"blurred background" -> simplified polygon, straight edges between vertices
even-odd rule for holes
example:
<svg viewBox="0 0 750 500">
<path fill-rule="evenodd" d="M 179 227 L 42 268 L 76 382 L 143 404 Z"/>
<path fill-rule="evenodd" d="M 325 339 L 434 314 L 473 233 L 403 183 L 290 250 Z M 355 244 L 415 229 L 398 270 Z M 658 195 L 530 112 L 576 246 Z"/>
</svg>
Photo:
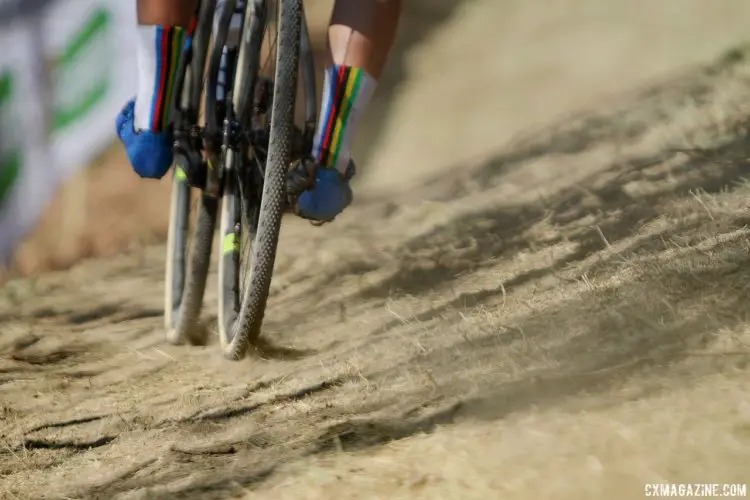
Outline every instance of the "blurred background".
<svg viewBox="0 0 750 500">
<path fill-rule="evenodd" d="M 750 36 L 750 3 L 733 0 L 633 0 L 626 2 L 591 0 L 405 0 L 397 46 L 354 148 L 361 174 L 357 180 L 360 196 L 388 196 L 446 172 L 467 171 L 507 147 L 520 134 L 528 134 L 570 112 L 596 108 L 598 103 L 716 56 Z M 86 257 L 109 255 L 165 240 L 170 184 L 168 177 L 160 181 L 142 180 L 132 173 L 118 144 L 114 142 L 114 115 L 136 89 L 131 33 L 135 17 L 134 0 L 0 0 L 0 147 L 0 264 L 6 275 L 25 275 L 64 268 Z M 331 0 L 308 0 L 305 4 L 316 51 L 322 56 Z"/>
</svg>

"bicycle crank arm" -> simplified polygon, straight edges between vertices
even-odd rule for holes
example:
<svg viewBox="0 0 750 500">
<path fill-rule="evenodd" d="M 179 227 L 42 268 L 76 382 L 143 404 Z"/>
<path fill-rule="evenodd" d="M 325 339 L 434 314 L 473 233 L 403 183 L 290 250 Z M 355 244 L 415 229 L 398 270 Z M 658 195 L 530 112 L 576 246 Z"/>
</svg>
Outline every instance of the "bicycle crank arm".
<svg viewBox="0 0 750 500">
<path fill-rule="evenodd" d="M 178 136 L 173 145 L 174 165 L 183 172 L 187 178 L 188 184 L 192 187 L 204 189 L 206 184 L 206 170 L 203 159 L 200 153 L 193 147 L 188 138 Z"/>
</svg>

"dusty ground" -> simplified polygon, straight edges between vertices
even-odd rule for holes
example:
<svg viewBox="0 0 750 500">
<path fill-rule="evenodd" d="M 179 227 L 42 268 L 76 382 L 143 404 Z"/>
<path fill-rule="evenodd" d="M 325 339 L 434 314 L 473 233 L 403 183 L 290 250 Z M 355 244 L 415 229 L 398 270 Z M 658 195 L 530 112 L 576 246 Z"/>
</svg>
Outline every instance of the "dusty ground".
<svg viewBox="0 0 750 500">
<path fill-rule="evenodd" d="M 726 50 L 743 39 L 750 26 L 750 6 L 734 2 L 673 1 L 628 3 L 633 9 L 592 1 L 558 1 L 544 4 L 492 0 L 463 5 L 403 58 L 409 73 L 383 104 L 391 106 L 378 151 L 371 151 L 372 169 L 361 185 L 365 194 L 337 223 L 317 230 L 291 218 L 285 223 L 262 349 L 240 364 L 223 361 L 216 346 L 193 348 L 165 346 L 160 323 L 164 248 L 138 245 L 128 255 L 84 262 L 74 268 L 6 284 L 0 301 L 0 498 L 320 498 L 531 499 L 642 498 L 647 482 L 750 483 L 750 330 L 748 323 L 750 188 L 743 180 L 749 155 L 750 49 Z M 206 299 L 206 321 L 215 319 L 215 275 Z M 455 56 L 473 51 L 485 64 Z M 445 60 L 455 61 L 456 69 L 445 75 Z"/>
</svg>

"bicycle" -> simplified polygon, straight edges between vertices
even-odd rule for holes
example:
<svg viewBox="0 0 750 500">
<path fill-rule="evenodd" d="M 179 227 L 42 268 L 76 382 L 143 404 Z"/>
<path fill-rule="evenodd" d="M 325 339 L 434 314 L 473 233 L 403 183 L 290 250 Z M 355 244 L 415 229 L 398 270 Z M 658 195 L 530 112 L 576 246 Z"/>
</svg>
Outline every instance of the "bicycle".
<svg viewBox="0 0 750 500">
<path fill-rule="evenodd" d="M 222 351 L 226 358 L 237 361 L 245 357 L 249 345 L 258 338 L 263 321 L 271 283 L 282 217 L 287 205 L 285 181 L 289 165 L 311 149 L 317 117 L 315 71 L 308 29 L 301 0 L 246 0 L 242 9 L 239 47 L 225 51 L 230 22 L 239 0 L 229 0 L 216 12 L 216 0 L 201 0 L 192 38 L 178 72 L 174 102 L 174 155 L 173 184 L 168 235 L 165 296 L 165 325 L 169 343 L 204 345 L 208 334 L 198 325 L 210 263 L 217 217 L 220 217 L 221 252 L 218 273 L 219 312 L 218 327 Z M 294 119 L 299 71 L 302 75 L 305 110 L 303 127 L 296 126 Z M 199 188 L 200 197 L 192 244 L 188 244 L 191 197 L 191 188 Z M 262 74 L 261 58 L 264 47 L 274 56 L 275 73 L 272 78 Z M 224 52 L 226 67 L 226 98 L 221 101 L 216 91 Z M 202 127 L 199 121 L 201 98 L 204 105 Z M 268 32 L 276 25 L 275 37 Z M 213 29 L 214 15 L 219 24 Z M 209 55 L 212 30 L 214 39 Z"/>
</svg>

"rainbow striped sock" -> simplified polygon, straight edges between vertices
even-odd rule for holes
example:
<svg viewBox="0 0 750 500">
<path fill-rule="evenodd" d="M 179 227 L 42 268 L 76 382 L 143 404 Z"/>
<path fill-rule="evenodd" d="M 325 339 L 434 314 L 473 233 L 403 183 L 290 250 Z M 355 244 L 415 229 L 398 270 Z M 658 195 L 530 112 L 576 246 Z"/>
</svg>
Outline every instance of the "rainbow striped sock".
<svg viewBox="0 0 750 500">
<path fill-rule="evenodd" d="M 350 151 L 357 125 L 377 85 L 377 81 L 363 69 L 341 65 L 333 65 L 325 69 L 321 110 L 315 136 L 312 154 L 319 164 L 327 168 L 335 168 L 344 173 L 350 161 Z"/>
<path fill-rule="evenodd" d="M 155 26 L 139 25 L 138 30 L 138 61 L 139 83 L 136 99 L 134 119 L 136 130 L 144 130 L 159 132 L 171 126 L 171 108 L 176 72 L 184 53 L 187 30 L 181 27 L 171 26 Z"/>
</svg>

